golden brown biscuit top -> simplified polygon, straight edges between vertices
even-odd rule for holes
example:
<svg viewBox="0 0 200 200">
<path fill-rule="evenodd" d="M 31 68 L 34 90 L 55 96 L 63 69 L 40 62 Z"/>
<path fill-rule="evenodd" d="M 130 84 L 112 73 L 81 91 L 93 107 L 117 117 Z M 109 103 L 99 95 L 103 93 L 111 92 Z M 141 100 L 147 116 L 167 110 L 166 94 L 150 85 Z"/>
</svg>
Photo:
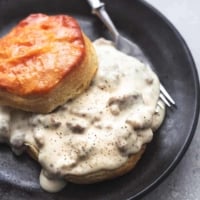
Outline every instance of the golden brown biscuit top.
<svg viewBox="0 0 200 200">
<path fill-rule="evenodd" d="M 69 16 L 63 15 L 48 16 L 43 14 L 32 14 L 17 24 L 7 35 L 0 39 L 0 88 L 21 96 L 40 94 L 44 94 L 49 92 L 53 88 L 75 67 L 79 65 L 85 53 L 85 46 L 83 36 L 80 27 L 75 19 Z"/>
</svg>

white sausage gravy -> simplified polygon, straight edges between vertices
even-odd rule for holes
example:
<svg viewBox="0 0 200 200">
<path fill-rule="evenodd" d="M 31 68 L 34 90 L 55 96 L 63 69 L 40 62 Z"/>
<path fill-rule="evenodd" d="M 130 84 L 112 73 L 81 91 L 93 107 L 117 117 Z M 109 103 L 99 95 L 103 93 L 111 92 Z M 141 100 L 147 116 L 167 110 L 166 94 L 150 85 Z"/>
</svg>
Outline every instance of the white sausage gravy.
<svg viewBox="0 0 200 200">
<path fill-rule="evenodd" d="M 163 120 L 165 112 L 164 105 L 160 102 L 164 106 L 158 106 L 159 97 L 160 89 L 159 91 L 160 84 L 158 78 L 152 70 L 133 57 L 128 56 L 115 49 L 110 42 L 103 39 L 98 39 L 94 44 L 99 60 L 99 68 L 97 74 L 88 90 L 73 100 L 71 100 L 50 114 L 37 114 L 29 113 L 5 107 L 0 107 L 0 142 L 8 143 L 16 154 L 21 154 L 26 148 L 26 146 L 32 147 L 38 155 L 38 161 L 42 167 L 40 178 L 41 187 L 45 190 L 51 192 L 56 192 L 62 189 L 66 183 L 64 177 L 69 174 L 81 175 L 88 174 L 103 169 L 115 169 L 124 164 L 127 160 L 129 155 L 136 153 L 141 150 L 142 145 L 151 141 L 153 136 L 153 131 L 159 127 Z"/>
</svg>

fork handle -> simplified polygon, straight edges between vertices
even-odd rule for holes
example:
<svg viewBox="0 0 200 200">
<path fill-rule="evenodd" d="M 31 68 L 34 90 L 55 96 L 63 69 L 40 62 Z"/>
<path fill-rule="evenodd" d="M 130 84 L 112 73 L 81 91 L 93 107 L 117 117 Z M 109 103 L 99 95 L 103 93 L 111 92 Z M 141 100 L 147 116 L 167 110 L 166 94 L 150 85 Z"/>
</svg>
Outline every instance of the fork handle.
<svg viewBox="0 0 200 200">
<path fill-rule="evenodd" d="M 99 0 L 87 0 L 87 1 L 91 7 L 92 9 L 92 14 L 94 14 L 100 18 L 100 19 L 108 29 L 111 33 L 115 41 L 115 43 L 118 37 L 119 33 L 112 21 L 105 9 L 105 4 Z"/>
</svg>

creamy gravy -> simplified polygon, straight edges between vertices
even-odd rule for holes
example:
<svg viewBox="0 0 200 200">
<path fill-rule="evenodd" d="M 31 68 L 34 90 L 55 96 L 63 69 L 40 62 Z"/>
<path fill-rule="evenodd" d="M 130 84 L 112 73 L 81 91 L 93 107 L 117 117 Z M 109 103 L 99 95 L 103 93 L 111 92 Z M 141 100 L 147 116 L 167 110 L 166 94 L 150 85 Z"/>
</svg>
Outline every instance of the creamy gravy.
<svg viewBox="0 0 200 200">
<path fill-rule="evenodd" d="M 0 107 L 0 142 L 4 142 L 8 143 L 16 154 L 22 153 L 26 146 L 33 148 L 38 155 L 38 160 L 42 167 L 40 178 L 40 183 L 42 188 L 50 192 L 54 192 L 58 191 L 64 187 L 66 183 L 63 178 L 69 174 L 83 175 L 103 169 L 114 169 L 119 167 L 127 161 L 129 155 L 140 151 L 142 145 L 151 141 L 153 136 L 152 130 L 156 130 L 160 125 L 164 117 L 164 109 L 157 105 L 159 97 L 159 80 L 152 70 L 145 66 L 135 58 L 127 56 L 114 48 L 111 43 L 102 39 L 98 39 L 94 44 L 99 60 L 99 69 L 89 89 L 77 98 L 68 102 L 64 105 L 52 113 L 48 114 L 33 114 L 4 107 Z"/>
</svg>

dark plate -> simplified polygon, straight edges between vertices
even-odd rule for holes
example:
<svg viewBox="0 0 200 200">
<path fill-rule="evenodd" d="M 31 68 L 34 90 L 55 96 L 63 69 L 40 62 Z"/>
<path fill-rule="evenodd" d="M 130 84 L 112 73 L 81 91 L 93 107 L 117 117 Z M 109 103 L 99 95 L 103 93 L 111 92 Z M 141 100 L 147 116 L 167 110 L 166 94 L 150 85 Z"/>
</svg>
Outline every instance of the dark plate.
<svg viewBox="0 0 200 200">
<path fill-rule="evenodd" d="M 163 125 L 155 135 L 153 142 L 149 145 L 143 157 L 135 169 L 126 175 L 117 179 L 97 184 L 80 186 L 79 185 L 69 184 L 62 192 L 55 194 L 48 194 L 41 190 L 39 186 L 38 179 L 40 168 L 38 164 L 25 155 L 21 157 L 15 157 L 7 146 L 1 145 L 0 150 L 0 200 L 11 200 L 18 199 L 23 200 L 32 199 L 37 200 L 41 199 L 58 200 L 97 199 L 112 200 L 137 198 L 149 191 L 161 182 L 172 170 L 180 160 L 191 142 L 198 121 L 199 105 L 199 83 L 196 69 L 190 53 L 185 43 L 182 38 L 172 25 L 157 11 L 149 5 L 142 1 L 136 0 L 105 0 L 107 9 L 118 28 L 125 35 L 137 43 L 142 49 L 144 53 L 156 70 L 160 78 L 167 89 L 176 101 L 177 105 L 176 109 L 168 109 L 165 121 Z M 92 39 L 102 36 L 107 36 L 108 34 L 98 19 L 90 14 L 90 9 L 85 0 L 73 0 L 69 1 L 65 0 L 0 0 L 0 34 L 3 35 L 19 20 L 31 13 L 41 12 L 49 14 L 62 13 L 67 13 L 76 17 L 79 21 L 86 34 Z"/>
</svg>

